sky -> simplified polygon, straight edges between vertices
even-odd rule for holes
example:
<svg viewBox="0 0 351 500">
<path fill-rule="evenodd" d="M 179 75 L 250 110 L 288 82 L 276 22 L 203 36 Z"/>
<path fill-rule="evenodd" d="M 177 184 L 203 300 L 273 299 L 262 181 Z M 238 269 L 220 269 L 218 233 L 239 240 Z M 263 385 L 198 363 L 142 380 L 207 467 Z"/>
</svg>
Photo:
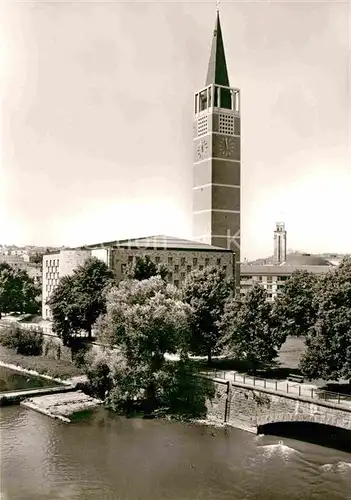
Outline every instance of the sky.
<svg viewBox="0 0 351 500">
<path fill-rule="evenodd" d="M 192 184 L 192 146 L 193 94 L 204 86 L 216 14 L 216 2 L 118 1 L 3 1 L 0 7 L 0 243 L 75 246 L 124 238 L 161 234 L 191 238 Z M 275 221 L 285 221 L 288 233 L 288 247 L 303 252 L 351 252 L 351 3 L 347 1 L 247 1 L 220 2 L 220 11 L 230 84 L 241 89 L 242 135 L 242 175 L 241 256 L 249 259 L 272 254 Z"/>
</svg>

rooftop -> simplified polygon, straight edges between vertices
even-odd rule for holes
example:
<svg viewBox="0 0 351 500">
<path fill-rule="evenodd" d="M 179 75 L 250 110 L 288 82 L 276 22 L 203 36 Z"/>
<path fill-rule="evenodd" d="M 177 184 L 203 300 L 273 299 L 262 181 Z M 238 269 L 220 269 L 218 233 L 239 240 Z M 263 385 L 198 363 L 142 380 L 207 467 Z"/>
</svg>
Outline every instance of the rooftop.
<svg viewBox="0 0 351 500">
<path fill-rule="evenodd" d="M 334 265 L 323 256 L 314 254 L 295 252 L 289 252 L 287 255 L 286 261 L 280 265 L 287 266 L 293 265 L 295 266 L 299 266 L 303 268 L 307 266 L 330 266 Z M 275 257 L 271 256 L 266 258 L 258 259 L 248 264 L 253 265 L 259 265 L 263 266 L 268 265 L 274 265 L 274 258 Z"/>
<path fill-rule="evenodd" d="M 321 274 L 330 270 L 334 266 L 326 265 L 303 265 L 305 266 L 291 264 L 273 265 L 247 264 L 241 264 L 241 275 L 261 275 L 263 276 L 268 275 L 277 276 L 286 275 L 290 275 L 294 272 L 298 270 L 302 270 L 307 271 L 312 273 Z"/>
<path fill-rule="evenodd" d="M 230 250 L 194 241 L 165 235 L 154 235 L 156 236 L 151 236 L 139 238 L 134 238 L 112 241 L 89 245 L 88 245 L 83 248 L 91 249 L 111 247 L 134 248 L 144 248 L 184 250 L 206 251 L 229 252 L 234 253 Z"/>
<path fill-rule="evenodd" d="M 296 265 L 305 267 L 306 266 L 333 266 L 330 262 L 324 258 L 320 256 L 311 254 L 303 253 L 299 253 L 288 253 L 286 261 L 281 265 Z"/>
</svg>

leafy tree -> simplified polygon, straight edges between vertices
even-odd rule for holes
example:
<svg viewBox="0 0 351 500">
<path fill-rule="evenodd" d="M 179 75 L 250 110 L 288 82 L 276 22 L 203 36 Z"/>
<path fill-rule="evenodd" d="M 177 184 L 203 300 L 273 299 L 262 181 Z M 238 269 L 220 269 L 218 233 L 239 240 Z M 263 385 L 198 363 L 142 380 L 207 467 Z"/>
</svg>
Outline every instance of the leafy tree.
<svg viewBox="0 0 351 500">
<path fill-rule="evenodd" d="M 183 356 L 187 351 L 190 332 L 189 325 L 190 307 L 182 302 L 180 291 L 171 285 L 166 283 L 159 275 L 143 281 L 131 280 L 121 282 L 118 287 L 111 288 L 107 297 L 107 312 L 97 323 L 99 338 L 102 342 L 118 347 L 120 354 L 120 359 L 113 367 L 114 388 L 111 392 L 110 403 L 113 408 L 125 408 L 137 401 L 147 404 L 149 409 L 153 409 L 158 406 L 165 388 L 167 366 L 165 358 L 166 353 L 170 354 L 180 352 Z"/>
<path fill-rule="evenodd" d="M 221 340 L 222 334 L 219 326 L 219 322 L 223 314 L 226 301 L 233 296 L 234 290 L 234 285 L 232 280 L 227 278 L 225 272 L 213 267 L 209 267 L 201 271 L 193 271 L 186 279 L 182 288 L 183 296 L 184 300 L 191 306 L 193 312 L 192 319 L 192 326 L 191 349 L 192 353 L 198 355 L 207 355 L 209 364 L 211 363 L 213 354 L 219 353 L 221 349 Z"/>
<path fill-rule="evenodd" d="M 346 257 L 339 266 L 322 276 L 318 290 L 314 297 L 312 306 L 316 312 L 316 318 L 314 323 L 310 328 L 306 338 L 306 350 L 300 361 L 300 369 L 307 378 L 312 379 L 336 380 L 340 378 L 351 379 L 351 257 Z"/>
<path fill-rule="evenodd" d="M 157 265 L 152 261 L 148 255 L 144 256 L 137 256 L 134 263 L 132 264 L 127 273 L 127 277 L 130 279 L 143 280 L 159 275 L 165 280 L 167 278 L 168 272 L 167 268 L 163 265 Z"/>
<path fill-rule="evenodd" d="M 13 349 L 19 354 L 30 356 L 38 356 L 42 354 L 43 340 L 43 334 L 41 330 L 37 330 L 33 328 L 29 329 L 22 328 L 17 324 L 11 324 L 11 325 L 2 327 L 0 331 L 0 344 Z"/>
<path fill-rule="evenodd" d="M 92 327 L 100 315 L 105 312 L 106 302 L 106 290 L 108 286 L 113 280 L 113 273 L 104 262 L 96 258 L 91 258 L 75 270 L 71 276 L 63 276 L 57 286 L 47 304 L 51 307 L 53 319 L 53 329 L 63 340 L 64 344 L 67 345 L 71 343 L 73 335 L 83 330 L 87 332 L 90 339 L 91 337 Z"/>
<path fill-rule="evenodd" d="M 274 324 L 271 313 L 272 306 L 267 300 L 267 293 L 263 287 L 257 284 L 250 289 L 245 296 L 227 302 L 221 324 L 221 329 L 223 336 L 223 343 L 226 345 L 229 352 L 238 359 L 247 362 L 249 370 L 255 372 L 257 369 L 266 367 L 271 365 L 276 357 L 281 346 L 286 338 L 285 334 L 274 328 Z"/>
<path fill-rule="evenodd" d="M 35 284 L 33 279 L 29 277 L 28 273 L 24 270 L 15 268 L 4 262 L 0 264 L 0 318 L 2 313 L 14 312 L 36 314 L 39 310 L 39 303 L 38 298 L 40 295 L 40 290 Z"/>
<path fill-rule="evenodd" d="M 30 255 L 30 262 L 35 263 L 33 264 L 38 264 L 42 265 L 43 257 L 44 253 L 42 252 L 38 252 L 38 251 Z"/>
<path fill-rule="evenodd" d="M 273 315 L 277 328 L 287 336 L 302 336 L 306 335 L 310 327 L 314 324 L 316 317 L 316 310 L 314 306 L 315 302 L 314 300 L 319 282 L 319 277 L 315 274 L 302 270 L 296 270 L 286 282 L 284 288 L 278 295 L 273 306 Z"/>
<path fill-rule="evenodd" d="M 213 399 L 215 392 L 213 381 L 199 376 L 193 362 L 187 358 L 183 358 L 175 364 L 169 364 L 165 379 L 164 387 L 167 389 L 163 391 L 160 400 L 160 406 L 171 410 L 172 415 L 182 419 L 204 418 L 207 413 L 206 400 Z"/>
</svg>

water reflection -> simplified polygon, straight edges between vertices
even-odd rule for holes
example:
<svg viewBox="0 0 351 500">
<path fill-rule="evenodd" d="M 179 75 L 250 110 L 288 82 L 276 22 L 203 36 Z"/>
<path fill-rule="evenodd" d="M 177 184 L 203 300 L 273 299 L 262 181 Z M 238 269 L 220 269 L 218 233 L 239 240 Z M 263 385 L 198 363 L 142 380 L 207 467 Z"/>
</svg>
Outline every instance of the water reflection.
<svg viewBox="0 0 351 500">
<path fill-rule="evenodd" d="M 40 377 L 30 375 L 14 370 L 10 369 L 6 367 L 0 366 L 0 392 L 11 391 L 33 388 L 50 387 L 57 386 L 58 384 L 51 380 Z"/>
<path fill-rule="evenodd" d="M 101 409 L 90 418 L 71 424 L 64 424 L 17 406 L 4 408 L 1 413 L 3 496 L 12 500 L 39 500 L 43 499 L 94 500 L 98 498 L 122 500 L 189 500 L 199 499 L 224 500 L 262 499 L 267 500 L 322 498 L 345 500 L 351 490 L 351 455 L 333 450 L 285 438 L 281 440 L 272 436 L 256 436 L 234 429 L 227 430 L 172 422 L 120 418 Z"/>
</svg>

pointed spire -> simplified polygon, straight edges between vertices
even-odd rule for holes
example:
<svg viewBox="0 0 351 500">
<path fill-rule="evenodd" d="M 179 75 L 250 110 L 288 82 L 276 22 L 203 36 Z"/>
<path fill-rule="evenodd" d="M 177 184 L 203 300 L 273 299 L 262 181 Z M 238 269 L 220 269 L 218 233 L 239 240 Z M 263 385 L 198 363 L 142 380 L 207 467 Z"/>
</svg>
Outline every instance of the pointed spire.
<svg viewBox="0 0 351 500">
<path fill-rule="evenodd" d="M 219 11 L 217 3 L 217 14 L 215 27 L 211 50 L 206 81 L 206 86 L 213 84 L 216 84 L 225 86 L 229 86 L 229 81 L 227 68 L 225 56 L 224 47 L 221 29 Z"/>
</svg>

